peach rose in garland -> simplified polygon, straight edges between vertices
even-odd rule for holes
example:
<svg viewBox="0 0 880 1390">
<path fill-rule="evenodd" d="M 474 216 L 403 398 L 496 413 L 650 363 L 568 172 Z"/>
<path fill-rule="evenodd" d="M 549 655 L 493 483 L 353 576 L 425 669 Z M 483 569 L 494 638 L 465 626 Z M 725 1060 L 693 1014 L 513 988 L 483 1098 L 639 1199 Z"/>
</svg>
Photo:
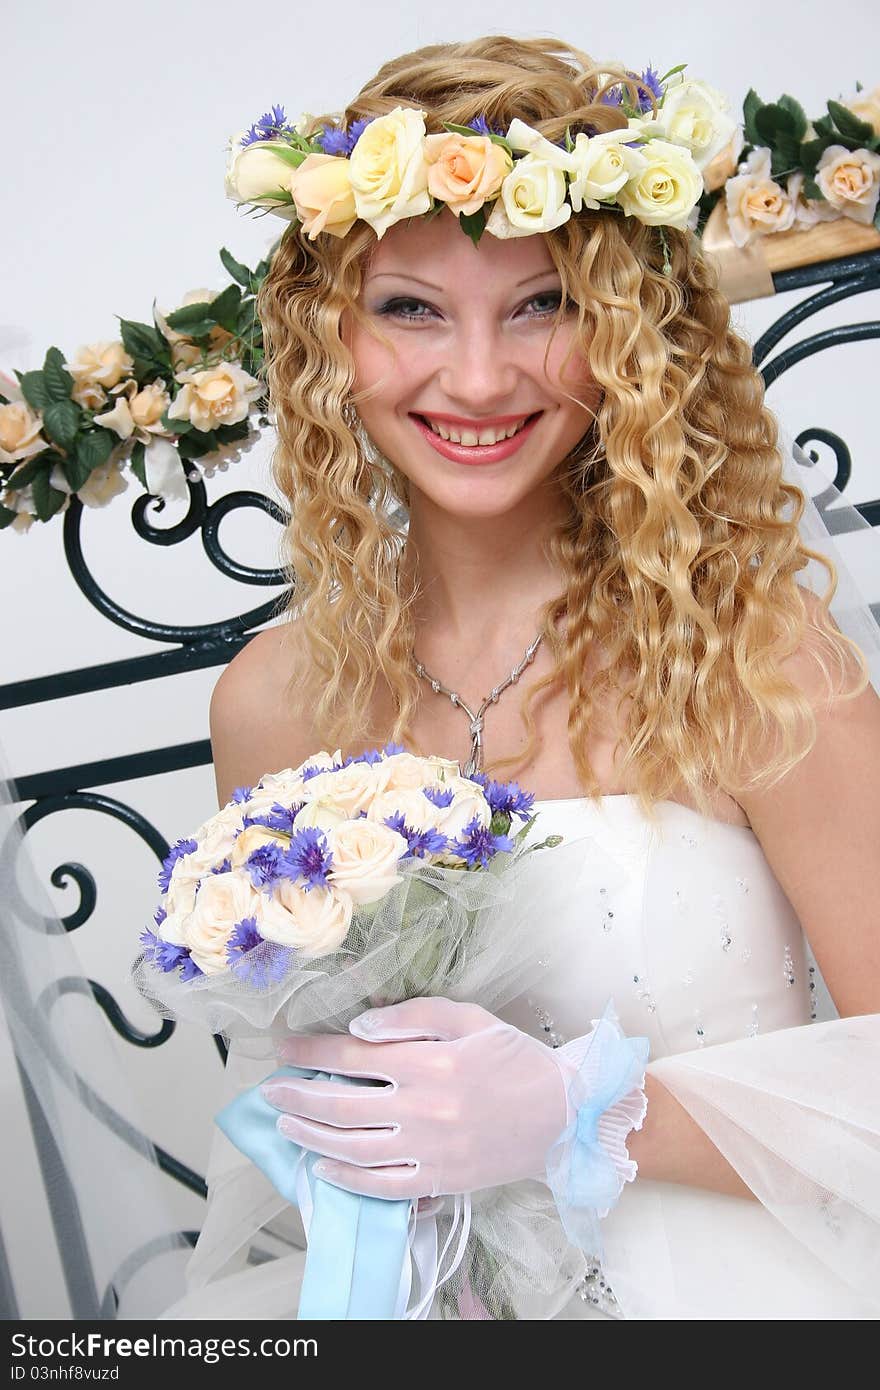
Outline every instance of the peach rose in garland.
<svg viewBox="0 0 880 1390">
<path fill-rule="evenodd" d="M 41 452 L 48 447 L 48 441 L 41 436 L 42 416 L 33 412 L 25 401 L 15 401 L 8 404 L 0 404 L 0 463 L 13 463 L 23 460 Z"/>
<path fill-rule="evenodd" d="M 832 145 L 825 149 L 817 166 L 815 180 L 825 197 L 842 215 L 866 225 L 872 224 L 880 195 L 880 155 L 864 148 L 851 151 L 840 145 Z"/>
<path fill-rule="evenodd" d="M 727 181 L 724 192 L 731 236 L 737 246 L 743 247 L 758 235 L 769 234 L 789 230 L 795 221 L 795 206 L 788 194 L 771 176 L 771 153 L 768 147 L 755 147 L 739 168 L 739 175 Z"/>
<path fill-rule="evenodd" d="M 312 242 L 322 230 L 338 238 L 346 235 L 357 218 L 354 195 L 351 184 L 349 159 L 340 156 L 312 153 L 292 173 L 289 186 L 303 230 Z"/>
<path fill-rule="evenodd" d="M 424 149 L 428 170 L 428 190 L 434 199 L 444 202 L 456 216 L 472 215 L 488 200 L 497 196 L 503 180 L 513 167 L 513 160 L 505 149 L 485 135 L 467 136 L 453 132 L 426 136 Z"/>
<path fill-rule="evenodd" d="M 219 426 L 237 423 L 247 418 L 252 402 L 264 393 L 264 386 L 234 362 L 224 362 L 205 370 L 191 369 L 176 373 L 176 379 L 183 387 L 166 413 L 168 418 L 186 420 L 201 432 L 209 432 Z"/>
<path fill-rule="evenodd" d="M 134 369 L 134 362 L 121 341 L 103 341 L 79 347 L 73 361 L 65 361 L 64 367 L 74 379 L 75 385 L 73 396 L 77 399 L 77 391 L 83 392 L 85 388 L 98 386 L 109 389 L 131 375 Z"/>
</svg>

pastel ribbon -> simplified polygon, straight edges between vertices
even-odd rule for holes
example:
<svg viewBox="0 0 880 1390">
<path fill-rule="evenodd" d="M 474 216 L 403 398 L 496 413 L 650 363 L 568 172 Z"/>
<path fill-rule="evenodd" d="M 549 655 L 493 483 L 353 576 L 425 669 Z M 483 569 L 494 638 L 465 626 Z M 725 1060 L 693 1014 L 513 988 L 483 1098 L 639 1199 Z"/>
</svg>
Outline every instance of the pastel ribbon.
<svg viewBox="0 0 880 1390">
<path fill-rule="evenodd" d="M 547 1152 L 547 1179 L 569 1241 L 592 1254 L 599 1255 L 602 1250 L 598 1222 L 618 1201 L 622 1184 L 613 1160 L 599 1141 L 599 1121 L 602 1114 L 636 1087 L 644 1084 L 644 1072 L 650 1051 L 648 1038 L 623 1036 L 618 1027 L 611 1002 L 597 1023 L 583 1061 L 569 1088 L 569 1099 L 576 1115 Z"/>
<path fill-rule="evenodd" d="M 301 1320 L 390 1320 L 427 1318 L 437 1287 L 454 1272 L 464 1255 L 470 1226 L 470 1200 L 467 1194 L 456 1195 L 452 1226 L 439 1258 L 436 1217 L 419 1213 L 415 1199 L 386 1199 L 355 1194 L 315 1176 L 313 1169 L 320 1156 L 292 1142 L 277 1130 L 278 1113 L 257 1086 L 242 1093 L 215 1116 L 215 1122 L 237 1148 L 256 1164 L 282 1196 L 299 1209 L 308 1243 L 297 1317 Z M 287 1065 L 274 1072 L 262 1084 L 287 1077 L 316 1078 L 358 1085 L 359 1079 Z M 441 1278 L 439 1272 L 457 1231 L 460 1237 L 453 1260 Z M 420 1296 L 412 1309 L 408 1309 L 415 1271 Z"/>
</svg>

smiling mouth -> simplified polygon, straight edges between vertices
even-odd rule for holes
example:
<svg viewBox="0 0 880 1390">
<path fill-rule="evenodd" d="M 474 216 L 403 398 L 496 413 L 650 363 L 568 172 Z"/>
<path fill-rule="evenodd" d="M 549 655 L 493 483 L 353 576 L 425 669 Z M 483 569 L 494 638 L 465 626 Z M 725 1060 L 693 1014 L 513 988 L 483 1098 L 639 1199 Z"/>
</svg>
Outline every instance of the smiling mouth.
<svg viewBox="0 0 880 1390">
<path fill-rule="evenodd" d="M 520 432 L 543 412 L 539 411 L 523 417 L 518 423 L 503 427 L 487 427 L 482 429 L 457 428 L 434 421 L 429 416 L 419 415 L 414 416 L 435 434 L 447 441 L 467 447 L 490 446 L 512 437 Z"/>
</svg>

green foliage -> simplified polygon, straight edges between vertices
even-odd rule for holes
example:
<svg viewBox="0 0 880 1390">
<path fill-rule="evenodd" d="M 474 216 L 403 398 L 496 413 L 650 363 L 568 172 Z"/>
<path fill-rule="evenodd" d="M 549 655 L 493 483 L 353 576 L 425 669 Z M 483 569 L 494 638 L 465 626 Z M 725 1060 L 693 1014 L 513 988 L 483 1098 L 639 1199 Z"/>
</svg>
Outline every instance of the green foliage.
<svg viewBox="0 0 880 1390">
<path fill-rule="evenodd" d="M 38 472 L 45 467 L 45 453 L 26 461 L 18 467 L 8 479 L 7 486 L 12 490 L 18 490 L 31 483 Z"/>
<path fill-rule="evenodd" d="M 228 250 L 224 246 L 219 253 L 222 264 L 232 278 L 245 288 L 249 288 L 252 273 L 246 266 L 234 259 Z"/>
<path fill-rule="evenodd" d="M 750 89 L 743 103 L 744 158 L 753 147 L 761 146 L 770 149 L 772 177 L 779 182 L 797 170 L 804 172 L 803 196 L 820 201 L 825 198 L 815 179 L 817 168 L 826 150 L 832 145 L 841 145 L 851 150 L 863 147 L 873 151 L 880 149 L 880 138 L 874 135 L 872 126 L 859 118 L 841 103 L 831 100 L 827 102 L 828 114 L 809 122 L 800 104 L 788 94 L 783 94 L 776 103 L 764 103 L 754 89 Z M 702 229 L 702 218 L 697 231 Z"/>
<path fill-rule="evenodd" d="M 69 402 L 74 385 L 74 381 L 64 366 L 63 355 L 57 347 L 50 347 L 47 352 L 43 367 L 43 383 L 48 401 Z"/>
<path fill-rule="evenodd" d="M 170 355 L 168 345 L 163 335 L 152 325 L 120 319 L 120 335 L 127 352 L 134 360 L 136 377 L 142 379 L 152 372 L 164 374 L 170 371 Z"/>
<path fill-rule="evenodd" d="M 863 146 L 873 147 L 878 143 L 871 125 L 858 117 L 846 107 L 833 100 L 828 100 L 827 107 L 830 116 L 839 132 L 847 139 L 856 142 L 854 147 Z"/>
<path fill-rule="evenodd" d="M 82 413 L 76 403 L 69 399 L 49 400 L 43 413 L 43 431 L 52 440 L 66 450 L 73 448 L 82 415 Z"/>
<path fill-rule="evenodd" d="M 44 468 L 34 475 L 32 482 L 32 492 L 36 514 L 39 520 L 47 521 L 63 506 L 67 495 L 64 491 L 54 488 L 49 481 L 50 468 Z"/>
<path fill-rule="evenodd" d="M 28 404 L 36 411 L 42 411 L 48 402 L 49 398 L 44 380 L 42 371 L 32 371 L 22 374 L 16 373 L 24 397 Z"/>
<path fill-rule="evenodd" d="M 80 465 L 87 470 L 86 477 L 96 468 L 107 462 L 116 442 L 115 437 L 111 432 L 99 426 L 80 434 L 76 442 L 75 450 L 76 458 Z"/>
<path fill-rule="evenodd" d="M 461 226 L 477 248 L 484 231 L 487 219 L 485 206 L 473 214 L 469 215 L 461 214 L 459 220 Z"/>
<path fill-rule="evenodd" d="M 134 446 L 130 462 L 131 469 L 146 491 L 147 487 L 144 462 L 145 458 L 145 447 L 142 442 L 137 441 Z"/>
</svg>

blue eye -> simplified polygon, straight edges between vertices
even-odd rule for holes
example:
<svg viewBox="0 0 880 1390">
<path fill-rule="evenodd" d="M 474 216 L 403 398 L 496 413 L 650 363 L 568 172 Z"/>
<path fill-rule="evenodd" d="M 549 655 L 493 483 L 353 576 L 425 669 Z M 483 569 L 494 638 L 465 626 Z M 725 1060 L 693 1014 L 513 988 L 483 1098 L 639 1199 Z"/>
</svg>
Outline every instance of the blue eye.
<svg viewBox="0 0 880 1390">
<path fill-rule="evenodd" d="M 563 296 L 561 290 L 554 290 L 540 293 L 532 298 L 529 302 L 532 306 L 540 301 L 552 301 L 549 307 L 542 310 L 538 310 L 538 316 L 545 316 L 556 312 L 563 300 Z M 574 307 L 570 300 L 566 300 L 566 309 Z"/>
<path fill-rule="evenodd" d="M 379 315 L 399 318 L 404 321 L 422 321 L 430 317 L 434 311 L 425 302 L 413 297 L 402 297 L 398 296 L 389 299 L 378 306 L 376 311 Z M 561 290 L 545 291 L 533 297 L 522 307 L 526 308 L 544 301 L 549 301 L 546 308 L 539 308 L 533 316 L 540 317 L 548 317 L 557 311 L 563 298 Z M 566 308 L 574 308 L 572 301 L 566 299 Z M 427 311 L 426 313 L 412 312 L 413 308 Z"/>
<path fill-rule="evenodd" d="M 389 300 L 379 306 L 377 312 L 382 315 L 399 317 L 403 319 L 422 319 L 424 315 L 404 312 L 403 306 L 415 306 L 423 308 L 429 308 L 424 302 L 413 298 L 396 297 Z"/>
</svg>

